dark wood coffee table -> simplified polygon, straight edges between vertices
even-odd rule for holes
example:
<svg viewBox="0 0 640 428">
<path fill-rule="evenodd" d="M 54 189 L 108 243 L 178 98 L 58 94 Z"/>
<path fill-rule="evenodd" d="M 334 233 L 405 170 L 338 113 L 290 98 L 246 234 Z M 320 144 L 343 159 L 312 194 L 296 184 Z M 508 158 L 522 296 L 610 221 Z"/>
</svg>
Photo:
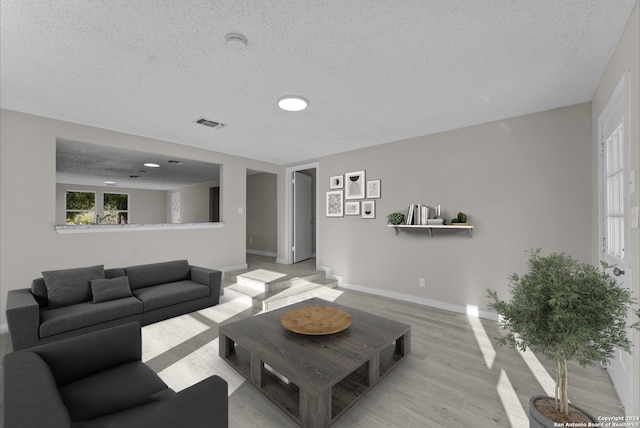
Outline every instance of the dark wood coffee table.
<svg viewBox="0 0 640 428">
<path fill-rule="evenodd" d="M 219 330 L 219 355 L 284 411 L 302 427 L 328 427 L 360 398 L 374 386 L 410 353 L 410 326 L 399 322 L 319 299 L 309 300 L 221 326 Z M 304 335 L 292 332 L 283 327 L 280 320 L 283 314 L 292 309 L 308 305 L 331 306 L 345 310 L 352 316 L 352 325 L 342 332 L 326 335 Z"/>
</svg>

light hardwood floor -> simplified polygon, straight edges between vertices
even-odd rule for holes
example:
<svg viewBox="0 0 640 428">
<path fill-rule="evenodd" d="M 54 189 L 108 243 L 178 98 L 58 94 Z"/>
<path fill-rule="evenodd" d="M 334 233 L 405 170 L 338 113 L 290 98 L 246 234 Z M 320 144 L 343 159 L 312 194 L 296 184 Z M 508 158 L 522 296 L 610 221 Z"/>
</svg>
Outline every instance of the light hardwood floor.
<svg viewBox="0 0 640 428">
<path fill-rule="evenodd" d="M 456 427 L 528 427 L 527 413 L 529 396 L 546 393 L 541 384 L 553 387 L 553 365 L 530 354 L 523 355 L 514 349 L 497 347 L 493 339 L 498 333 L 497 323 L 418 305 L 338 288 L 325 291 L 321 297 L 351 307 L 409 324 L 412 328 L 412 348 L 410 356 L 334 424 L 335 428 Z M 218 356 L 218 325 L 257 314 L 249 302 L 223 295 L 220 305 L 143 327 L 143 360 L 175 390 L 181 390 L 212 374 L 218 374 L 229 382 L 229 406 L 230 428 L 292 428 L 298 426 Z M 606 371 L 598 366 L 584 368 L 573 362 L 570 368 L 570 399 L 596 416 L 616 416 L 624 413 Z M 248 256 L 249 269 L 268 269 L 294 276 L 312 273 L 315 269 L 314 259 L 291 266 L 277 265 L 270 257 Z M 233 282 L 235 272 L 226 275 L 225 286 Z"/>
<path fill-rule="evenodd" d="M 514 349 L 497 347 L 493 339 L 498 333 L 497 323 L 418 305 L 338 288 L 326 291 L 321 297 L 351 307 L 410 324 L 412 328 L 412 349 L 409 357 L 333 425 L 337 428 L 441 427 L 445 428 L 486 426 L 520 428 L 528 427 L 527 413 L 529 396 L 545 393 L 540 381 L 553 389 L 553 365 L 530 354 L 524 356 Z M 220 305 L 170 320 L 144 327 L 144 359 L 175 389 L 181 389 L 211 374 L 218 374 L 229 382 L 229 411 L 231 428 L 283 428 L 298 426 L 217 356 L 218 325 L 258 313 L 245 302 L 230 299 L 223 297 Z M 573 362 L 570 369 L 570 399 L 596 416 L 622 415 L 623 411 L 606 371 L 598 366 L 584 368 Z M 315 272 L 315 259 L 288 266 L 275 264 L 272 258 L 257 256 L 248 256 L 249 270 L 264 269 L 300 276 Z M 226 276 L 225 285 L 233 283 L 235 272 Z"/>
</svg>

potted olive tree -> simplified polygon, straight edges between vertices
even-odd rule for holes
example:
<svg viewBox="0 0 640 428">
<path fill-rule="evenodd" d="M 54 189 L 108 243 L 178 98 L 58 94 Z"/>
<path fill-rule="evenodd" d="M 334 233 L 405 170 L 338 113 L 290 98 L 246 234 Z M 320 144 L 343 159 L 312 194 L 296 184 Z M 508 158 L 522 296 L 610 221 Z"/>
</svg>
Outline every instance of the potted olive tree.
<svg viewBox="0 0 640 428">
<path fill-rule="evenodd" d="M 631 343 L 626 333 L 627 327 L 638 328 L 640 323 L 627 324 L 630 309 L 640 318 L 636 299 L 632 298 L 629 290 L 620 287 L 614 278 L 605 272 L 607 265 L 598 268 L 589 264 L 583 264 L 564 253 L 553 253 L 545 257 L 538 248 L 530 251 L 529 270 L 523 275 L 513 274 L 509 277 L 511 289 L 511 301 L 499 300 L 496 290 L 487 290 L 491 303 L 487 306 L 499 314 L 502 328 L 506 333 L 497 338 L 499 345 L 508 345 L 523 350 L 528 349 L 547 358 L 556 364 L 555 382 L 555 398 L 541 396 L 531 398 L 529 411 L 530 427 L 553 427 L 554 423 L 583 422 L 595 421 L 592 416 L 573 405 L 569 405 L 567 361 L 574 358 L 583 366 L 600 362 L 605 364 L 610 361 L 617 347 L 631 353 Z M 545 400 L 552 403 L 551 409 L 544 408 Z"/>
</svg>

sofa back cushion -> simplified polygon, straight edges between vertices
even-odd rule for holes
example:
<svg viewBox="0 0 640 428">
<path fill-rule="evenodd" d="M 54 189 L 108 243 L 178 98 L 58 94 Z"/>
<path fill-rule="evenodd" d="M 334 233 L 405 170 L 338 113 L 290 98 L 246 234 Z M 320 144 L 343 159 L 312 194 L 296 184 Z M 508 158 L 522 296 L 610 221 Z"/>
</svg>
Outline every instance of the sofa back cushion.
<svg viewBox="0 0 640 428">
<path fill-rule="evenodd" d="M 44 278 L 40 277 L 33 280 L 31 286 L 31 292 L 35 298 L 41 308 L 49 306 L 48 305 L 47 289 L 45 283 Z M 112 268 L 103 270 L 107 279 L 122 277 L 126 276 L 125 269 L 123 268 Z"/>
<path fill-rule="evenodd" d="M 110 269 L 105 269 L 105 278 L 108 279 L 127 276 L 124 268 L 108 268 Z"/>
<path fill-rule="evenodd" d="M 48 365 L 38 354 L 27 350 L 23 350 L 6 354 L 1 365 L 0 384 L 3 390 L 0 394 L 2 401 L 2 408 L 0 412 L 0 426 L 13 427 L 38 427 L 46 425 L 48 427 L 71 427 L 70 417 L 61 397 L 54 377 Z"/>
<path fill-rule="evenodd" d="M 29 351 L 36 352 L 48 365 L 58 386 L 64 385 L 99 372 L 104 371 L 122 364 L 135 361 L 141 361 L 141 328 L 139 323 L 134 322 L 124 324 L 96 331 L 30 348 Z"/>
<path fill-rule="evenodd" d="M 190 279 L 190 268 L 187 260 L 177 260 L 173 261 L 133 266 L 125 268 L 126 274 L 129 279 L 129 283 L 132 290 L 165 283 L 173 282 Z"/>
<path fill-rule="evenodd" d="M 97 265 L 90 267 L 46 271 L 42 272 L 47 292 L 48 304 L 49 308 L 54 308 L 66 306 L 92 300 L 90 281 L 96 279 L 105 279 L 104 265 Z"/>
<path fill-rule="evenodd" d="M 155 394 L 165 391 L 168 387 L 152 369 L 139 360 L 120 365 L 61 386 L 60 393 L 72 420 L 77 423 L 82 422 L 128 410 L 155 401 Z M 109 425 L 105 426 L 118 426 L 118 424 Z M 187 420 L 184 426 L 188 426 Z"/>
</svg>

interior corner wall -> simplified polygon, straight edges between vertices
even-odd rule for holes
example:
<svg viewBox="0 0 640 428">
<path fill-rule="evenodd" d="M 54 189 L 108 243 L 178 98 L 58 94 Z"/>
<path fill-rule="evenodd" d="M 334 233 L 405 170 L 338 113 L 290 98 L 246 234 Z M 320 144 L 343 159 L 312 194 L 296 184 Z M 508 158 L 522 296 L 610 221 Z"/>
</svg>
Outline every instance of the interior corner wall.
<svg viewBox="0 0 640 428">
<path fill-rule="evenodd" d="M 635 171 L 636 191 L 631 194 L 631 207 L 638 207 L 640 203 L 640 50 L 640 2 L 636 2 L 634 9 L 608 65 L 602 77 L 592 102 L 593 139 L 592 148 L 592 177 L 593 196 L 592 213 L 592 234 L 595 238 L 592 242 L 592 262 L 597 263 L 599 259 L 598 240 L 599 229 L 598 224 L 599 213 L 598 176 L 598 154 L 597 121 L 604 108 L 624 73 L 629 72 L 631 90 L 630 99 L 630 113 L 631 171 Z M 632 291 L 635 297 L 640 299 L 640 233 L 640 229 L 636 227 L 631 227 L 631 275 Z M 640 332 L 636 330 L 632 332 L 633 351 L 635 355 L 633 371 L 636 377 L 640 374 Z M 633 409 L 625 409 L 627 415 L 640 415 L 640 382 L 635 382 L 633 392 Z"/>
<path fill-rule="evenodd" d="M 277 219 L 278 211 L 277 202 L 277 175 L 269 173 L 247 175 L 247 252 L 258 254 L 273 256 L 275 257 L 277 253 L 277 238 L 278 234 Z"/>
<path fill-rule="evenodd" d="M 275 165 L 157 140 L 6 110 L 0 110 L 0 326 L 6 326 L 6 297 L 9 290 L 29 287 L 32 279 L 41 276 L 41 271 L 104 264 L 107 268 L 177 259 L 188 259 L 192 264 L 215 268 L 246 265 L 245 241 L 246 231 L 245 205 L 246 201 L 246 172 L 248 168 L 277 173 L 282 169 Z M 65 234 L 55 233 L 56 213 L 56 138 L 169 155 L 221 164 L 221 221 L 225 223 L 223 228 L 207 229 Z"/>
<path fill-rule="evenodd" d="M 591 105 L 587 103 L 354 151 L 320 159 L 320 201 L 318 265 L 341 277 L 343 283 L 382 294 L 396 293 L 410 300 L 436 302 L 444 307 L 466 308 L 470 305 L 484 311 L 488 302 L 486 288 L 495 289 L 505 299 L 508 295 L 508 275 L 525 270 L 529 249 L 540 247 L 546 252 L 564 251 L 583 261 L 590 260 L 590 246 L 593 239 L 591 225 Z M 326 217 L 324 192 L 329 190 L 329 177 L 363 169 L 367 180 L 381 180 L 381 199 L 375 199 L 375 219 L 364 219 L 359 216 Z M 433 230 L 433 237 L 425 230 L 397 231 L 388 227 L 386 216 L 397 211 L 406 212 L 409 204 L 441 205 L 443 216 L 449 221 L 460 211 L 467 213 L 471 224 L 475 226 L 472 238 L 465 230 Z M 425 278 L 426 288 L 419 287 L 419 278 Z"/>
</svg>

